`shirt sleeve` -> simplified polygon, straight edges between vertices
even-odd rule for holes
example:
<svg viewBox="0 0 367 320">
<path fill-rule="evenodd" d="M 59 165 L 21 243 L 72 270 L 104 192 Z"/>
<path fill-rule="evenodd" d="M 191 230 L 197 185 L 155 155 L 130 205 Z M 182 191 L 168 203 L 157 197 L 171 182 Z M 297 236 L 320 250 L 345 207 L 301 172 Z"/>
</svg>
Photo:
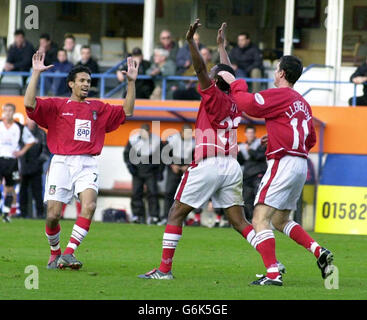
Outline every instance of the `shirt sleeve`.
<svg viewBox="0 0 367 320">
<path fill-rule="evenodd" d="M 126 118 L 126 116 L 122 106 L 112 105 L 108 104 L 105 104 L 104 116 L 106 120 L 106 123 L 105 132 L 110 132 L 116 130 L 119 126 L 125 122 Z"/>
<path fill-rule="evenodd" d="M 247 92 L 248 88 L 247 84 L 244 80 L 240 79 L 235 81 L 231 84 L 231 89 L 232 95 L 239 109 L 244 112 L 250 116 L 260 118 L 271 118 L 277 115 L 282 111 L 281 107 L 287 97 L 283 92 L 276 89 L 270 89 L 259 92 L 254 94 Z"/>
<path fill-rule="evenodd" d="M 36 139 L 30 131 L 25 125 L 23 128 L 22 139 L 25 144 L 29 144 L 37 142 Z"/>
<path fill-rule="evenodd" d="M 44 99 L 36 98 L 36 105 L 34 109 L 30 108 L 26 108 L 26 112 L 28 117 L 33 120 L 39 125 L 44 128 L 48 129 L 49 125 L 53 123 L 56 118 L 57 114 L 57 107 L 55 102 L 53 98 Z"/>
</svg>

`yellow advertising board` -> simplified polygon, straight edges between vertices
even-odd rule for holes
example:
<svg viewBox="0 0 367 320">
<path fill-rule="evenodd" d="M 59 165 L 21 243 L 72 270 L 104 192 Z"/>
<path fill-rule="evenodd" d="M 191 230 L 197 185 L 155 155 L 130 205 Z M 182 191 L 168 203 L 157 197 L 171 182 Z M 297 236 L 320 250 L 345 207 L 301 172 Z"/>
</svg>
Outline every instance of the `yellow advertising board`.
<svg viewBox="0 0 367 320">
<path fill-rule="evenodd" d="M 326 185 L 319 185 L 317 193 L 317 202 L 316 213 L 315 232 L 342 234 L 350 234 L 367 235 L 367 187 L 334 186 Z"/>
</svg>

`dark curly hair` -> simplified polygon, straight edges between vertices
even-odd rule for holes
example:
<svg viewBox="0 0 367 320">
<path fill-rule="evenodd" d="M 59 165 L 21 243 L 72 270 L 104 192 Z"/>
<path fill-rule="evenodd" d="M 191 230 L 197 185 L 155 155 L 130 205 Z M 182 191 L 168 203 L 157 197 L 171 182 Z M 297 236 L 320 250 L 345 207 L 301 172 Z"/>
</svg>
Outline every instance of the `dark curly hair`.
<svg viewBox="0 0 367 320">
<path fill-rule="evenodd" d="M 81 73 L 86 73 L 90 75 L 91 77 L 91 71 L 88 67 L 79 65 L 80 66 L 75 66 L 69 73 L 66 80 L 67 84 L 68 87 L 71 92 L 71 88 L 69 87 L 69 83 L 70 81 L 74 82 L 76 77 L 76 74 Z"/>
</svg>

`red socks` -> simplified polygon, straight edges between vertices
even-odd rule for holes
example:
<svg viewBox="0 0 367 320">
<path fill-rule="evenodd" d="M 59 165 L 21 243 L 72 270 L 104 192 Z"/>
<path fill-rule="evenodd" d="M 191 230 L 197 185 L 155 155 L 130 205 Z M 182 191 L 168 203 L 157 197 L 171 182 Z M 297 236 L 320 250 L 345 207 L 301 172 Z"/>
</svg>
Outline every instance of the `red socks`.
<svg viewBox="0 0 367 320">
<path fill-rule="evenodd" d="M 60 234 L 61 228 L 59 224 L 54 228 L 50 228 L 46 225 L 45 230 L 46 228 L 46 234 L 49 244 L 51 248 L 51 255 L 61 255 L 61 251 L 59 243 L 60 241 Z"/>
<path fill-rule="evenodd" d="M 320 254 L 320 250 L 321 248 L 317 242 L 309 236 L 309 234 L 297 223 L 293 221 L 289 221 L 285 226 L 283 230 L 283 232 L 293 240 L 314 254 L 316 258 L 318 258 Z"/>
<path fill-rule="evenodd" d="M 92 221 L 88 219 L 80 216 L 77 219 L 72 231 L 71 237 L 67 246 L 63 254 L 73 254 L 76 249 L 88 233 L 91 222 Z"/>
<path fill-rule="evenodd" d="M 264 264 L 267 269 L 267 278 L 275 279 L 279 274 L 278 266 L 276 257 L 275 252 L 275 240 L 274 235 L 272 230 L 264 230 L 257 233 L 255 237 L 256 246 L 256 250 L 261 254 Z"/>
<path fill-rule="evenodd" d="M 170 271 L 172 267 L 172 261 L 175 251 L 177 245 L 182 235 L 182 227 L 170 225 L 167 224 L 165 230 L 163 237 L 163 245 L 162 258 L 161 263 L 159 269 L 162 272 L 166 273 Z"/>
</svg>

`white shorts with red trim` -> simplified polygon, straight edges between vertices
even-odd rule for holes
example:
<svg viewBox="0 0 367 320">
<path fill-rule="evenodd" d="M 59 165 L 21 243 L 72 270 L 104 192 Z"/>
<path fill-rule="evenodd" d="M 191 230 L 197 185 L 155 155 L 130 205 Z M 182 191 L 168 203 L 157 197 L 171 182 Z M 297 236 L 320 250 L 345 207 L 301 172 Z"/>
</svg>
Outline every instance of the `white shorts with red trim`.
<svg viewBox="0 0 367 320">
<path fill-rule="evenodd" d="M 268 167 L 266 172 L 261 181 L 255 200 L 254 205 L 259 203 L 268 205 L 279 210 L 296 210 L 298 201 L 307 177 L 307 159 L 295 156 L 285 156 L 280 159 L 272 159 L 268 161 Z"/>
<path fill-rule="evenodd" d="M 71 202 L 73 196 L 78 199 L 79 193 L 89 188 L 95 190 L 98 194 L 98 165 L 95 157 L 87 155 L 54 155 L 51 161 L 50 167 L 46 177 L 46 181 L 44 197 L 44 202 L 51 200 L 59 201 L 67 204 Z"/>
<path fill-rule="evenodd" d="M 176 192 L 175 199 L 194 208 L 198 208 L 204 205 L 210 198 L 214 208 L 227 208 L 236 205 L 243 205 L 242 186 L 243 177 L 239 163 L 232 157 L 228 156 L 226 157 L 214 157 L 205 159 L 196 164 L 190 166 L 183 176 Z"/>
</svg>

